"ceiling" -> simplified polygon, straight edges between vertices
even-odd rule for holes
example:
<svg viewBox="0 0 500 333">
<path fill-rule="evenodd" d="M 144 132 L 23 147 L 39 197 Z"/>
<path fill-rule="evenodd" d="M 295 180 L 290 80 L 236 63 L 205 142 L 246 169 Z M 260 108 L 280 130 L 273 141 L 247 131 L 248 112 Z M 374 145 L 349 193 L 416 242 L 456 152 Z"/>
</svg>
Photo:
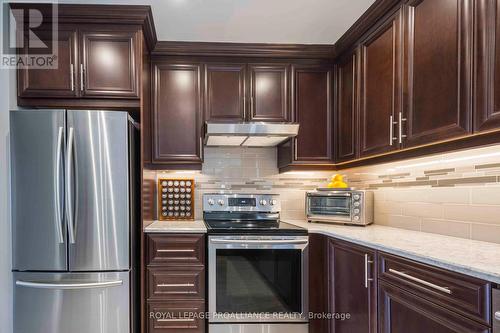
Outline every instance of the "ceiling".
<svg viewBox="0 0 500 333">
<path fill-rule="evenodd" d="M 151 5 L 153 12 L 158 39 L 164 41 L 190 41 L 223 42 L 327 44 L 333 44 L 357 19 L 375 0 L 141 0 L 59 0 L 59 3 L 77 3 L 138 4 Z"/>
</svg>

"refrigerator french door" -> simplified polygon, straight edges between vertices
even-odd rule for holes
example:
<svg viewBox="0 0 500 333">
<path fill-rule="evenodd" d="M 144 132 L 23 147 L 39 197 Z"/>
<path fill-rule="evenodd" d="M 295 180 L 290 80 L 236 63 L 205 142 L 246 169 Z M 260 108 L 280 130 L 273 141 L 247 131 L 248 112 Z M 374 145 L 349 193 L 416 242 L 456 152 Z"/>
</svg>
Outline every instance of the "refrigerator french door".
<svg viewBox="0 0 500 333">
<path fill-rule="evenodd" d="M 83 333 L 98 332 L 115 333 L 130 332 L 131 320 L 131 287 L 133 283 L 133 217 L 132 200 L 134 153 L 134 128 L 126 112 L 109 111 L 55 110 L 24 110 L 11 112 L 12 225 L 13 233 L 14 307 L 14 328 L 16 333 Z"/>
</svg>

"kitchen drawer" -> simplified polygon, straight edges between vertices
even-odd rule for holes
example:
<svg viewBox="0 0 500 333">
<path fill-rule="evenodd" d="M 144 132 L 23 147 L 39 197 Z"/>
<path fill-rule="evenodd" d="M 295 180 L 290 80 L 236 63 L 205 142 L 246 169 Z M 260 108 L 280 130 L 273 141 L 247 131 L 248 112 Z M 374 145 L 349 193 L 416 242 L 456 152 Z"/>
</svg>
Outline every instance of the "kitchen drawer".
<svg viewBox="0 0 500 333">
<path fill-rule="evenodd" d="M 476 320 L 486 325 L 491 325 L 490 301 L 491 289 L 491 283 L 479 279 L 467 276 L 395 256 L 383 253 L 379 253 L 379 278 L 389 282 L 405 290 L 409 291 L 426 299 L 472 319 Z"/>
<path fill-rule="evenodd" d="M 203 318 L 205 313 L 205 305 L 204 301 L 188 301 L 176 302 L 173 301 L 169 302 L 148 302 L 148 333 L 201 333 L 205 332 L 206 320 Z"/>
<path fill-rule="evenodd" d="M 151 235 L 148 235 L 148 265 L 205 265 L 205 235 L 201 234 L 165 234 Z"/>
<path fill-rule="evenodd" d="M 180 299 L 205 299 L 205 268 L 197 265 L 192 267 L 169 267 L 165 268 L 155 267 L 150 267 L 147 269 L 148 275 L 148 295 L 149 299 L 165 299 L 169 300 Z"/>
</svg>

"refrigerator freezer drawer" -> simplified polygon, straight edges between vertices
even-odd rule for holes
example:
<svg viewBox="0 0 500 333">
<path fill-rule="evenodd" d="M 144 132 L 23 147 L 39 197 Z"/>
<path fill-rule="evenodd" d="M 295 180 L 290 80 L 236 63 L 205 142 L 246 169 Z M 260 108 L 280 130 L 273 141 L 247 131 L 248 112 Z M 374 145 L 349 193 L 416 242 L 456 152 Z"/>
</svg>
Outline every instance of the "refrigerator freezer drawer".
<svg viewBox="0 0 500 333">
<path fill-rule="evenodd" d="M 130 333 L 130 297 L 129 272 L 115 272 L 111 273 L 14 273 L 14 332 L 19 333 L 126 333 Z"/>
</svg>

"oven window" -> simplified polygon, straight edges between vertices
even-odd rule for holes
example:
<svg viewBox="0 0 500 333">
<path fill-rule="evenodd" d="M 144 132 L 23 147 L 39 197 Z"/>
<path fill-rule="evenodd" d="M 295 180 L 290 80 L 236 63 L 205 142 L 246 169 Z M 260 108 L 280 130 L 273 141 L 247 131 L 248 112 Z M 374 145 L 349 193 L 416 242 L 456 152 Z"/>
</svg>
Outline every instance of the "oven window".
<svg viewBox="0 0 500 333">
<path fill-rule="evenodd" d="M 328 197 L 309 197 L 310 202 L 309 207 L 310 213 L 317 215 L 335 215 L 350 216 L 351 206 L 350 208 L 351 197 Z"/>
<path fill-rule="evenodd" d="M 269 313 L 280 312 L 284 313 L 301 312 L 301 290 L 302 274 L 301 261 L 302 251 L 291 249 L 276 250 L 268 249 L 217 249 L 216 254 L 216 312 L 259 313 Z"/>
</svg>

